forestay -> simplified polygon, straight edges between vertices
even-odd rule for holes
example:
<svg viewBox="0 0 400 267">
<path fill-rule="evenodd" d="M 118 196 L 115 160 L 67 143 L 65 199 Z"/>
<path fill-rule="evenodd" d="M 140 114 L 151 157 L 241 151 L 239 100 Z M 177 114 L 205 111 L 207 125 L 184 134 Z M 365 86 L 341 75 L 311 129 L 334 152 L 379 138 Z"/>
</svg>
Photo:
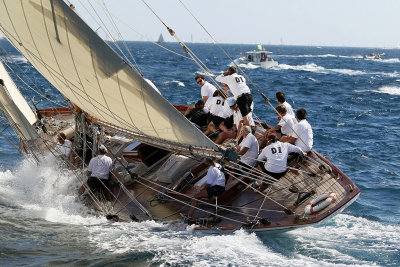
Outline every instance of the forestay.
<svg viewBox="0 0 400 267">
<path fill-rule="evenodd" d="M 175 142 L 215 149 L 218 147 L 195 127 L 166 100 L 161 96 L 133 69 L 116 53 L 66 4 L 61 0 L 23 0 L 19 1 L 11 0 L 0 1 L 0 30 L 48 81 L 52 84 L 65 96 L 87 113 L 100 120 L 131 131 L 158 138 Z"/>
</svg>

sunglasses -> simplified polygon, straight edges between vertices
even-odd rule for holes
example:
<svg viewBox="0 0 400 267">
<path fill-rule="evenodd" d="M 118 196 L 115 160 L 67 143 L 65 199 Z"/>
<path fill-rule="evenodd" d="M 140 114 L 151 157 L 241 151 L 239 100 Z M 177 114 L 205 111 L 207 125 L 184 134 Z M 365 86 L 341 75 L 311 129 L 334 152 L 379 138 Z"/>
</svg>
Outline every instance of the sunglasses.
<svg viewBox="0 0 400 267">
<path fill-rule="evenodd" d="M 197 84 L 199 84 L 204 80 L 201 79 L 195 82 L 199 83 Z"/>
</svg>

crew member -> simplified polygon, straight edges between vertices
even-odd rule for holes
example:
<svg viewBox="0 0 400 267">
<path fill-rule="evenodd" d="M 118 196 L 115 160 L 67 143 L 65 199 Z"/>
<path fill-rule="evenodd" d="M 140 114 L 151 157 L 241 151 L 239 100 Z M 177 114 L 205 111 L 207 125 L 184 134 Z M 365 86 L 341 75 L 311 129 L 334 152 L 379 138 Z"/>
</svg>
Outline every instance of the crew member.
<svg viewBox="0 0 400 267">
<path fill-rule="evenodd" d="M 243 117 L 245 125 L 250 125 L 246 116 L 251 112 L 253 108 L 253 97 L 251 93 L 249 88 L 246 83 L 246 79 L 241 75 L 237 74 L 237 69 L 232 66 L 226 71 L 222 74 L 216 77 L 216 81 L 220 82 L 224 84 L 227 84 L 232 93 L 236 100 L 240 111 Z"/>
<path fill-rule="evenodd" d="M 279 179 L 285 175 L 287 171 L 287 160 L 289 153 L 293 152 L 298 153 L 301 155 L 305 155 L 302 149 L 289 143 L 284 143 L 279 141 L 276 135 L 272 134 L 268 136 L 268 143 L 266 147 L 262 151 L 258 157 L 258 169 L 262 171 L 276 179 Z M 264 163 L 260 161 L 267 161 Z"/>
<path fill-rule="evenodd" d="M 194 200 L 192 202 L 192 206 L 188 214 L 191 218 L 197 205 L 198 199 L 205 198 L 211 199 L 212 197 L 216 197 L 222 194 L 225 190 L 225 176 L 223 172 L 220 164 L 216 163 L 216 161 L 211 159 L 207 158 L 205 163 L 210 166 L 207 173 L 207 180 L 204 186 L 197 187 L 200 191 L 194 196 Z"/>
</svg>

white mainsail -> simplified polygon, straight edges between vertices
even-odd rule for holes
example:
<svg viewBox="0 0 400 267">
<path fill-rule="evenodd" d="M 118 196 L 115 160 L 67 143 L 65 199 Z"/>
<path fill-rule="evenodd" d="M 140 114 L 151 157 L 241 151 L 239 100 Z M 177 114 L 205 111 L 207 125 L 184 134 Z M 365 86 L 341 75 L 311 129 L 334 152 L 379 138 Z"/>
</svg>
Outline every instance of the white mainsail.
<svg viewBox="0 0 400 267">
<path fill-rule="evenodd" d="M 2 79 L 4 83 L 4 86 L 0 84 L 0 110 L 10 123 L 11 126 L 21 139 L 24 141 L 34 140 L 38 138 L 38 135 L 35 130 L 32 126 L 36 121 L 35 115 L 24 98 L 23 97 L 6 70 L 1 61 L 0 62 L 0 79 Z"/>
<path fill-rule="evenodd" d="M 149 136 L 175 142 L 217 150 L 216 145 L 195 127 L 166 100 L 161 96 L 134 70 L 118 55 L 67 5 L 61 0 L 23 0 L 19 1 L 11 0 L 0 1 L 0 29 L 7 38 L 30 62 L 39 72 L 65 96 L 87 113 L 100 120 L 122 128 Z"/>
</svg>

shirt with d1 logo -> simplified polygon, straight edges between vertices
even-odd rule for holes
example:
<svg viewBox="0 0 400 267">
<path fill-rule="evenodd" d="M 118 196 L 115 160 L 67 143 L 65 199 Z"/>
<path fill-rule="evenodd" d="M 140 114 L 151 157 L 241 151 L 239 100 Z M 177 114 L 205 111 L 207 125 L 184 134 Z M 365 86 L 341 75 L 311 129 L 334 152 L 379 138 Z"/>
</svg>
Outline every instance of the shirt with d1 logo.
<svg viewBox="0 0 400 267">
<path fill-rule="evenodd" d="M 266 161 L 265 165 L 265 169 L 270 172 L 277 173 L 281 173 L 287 170 L 287 158 L 289 153 L 294 152 L 301 154 L 303 154 L 302 149 L 289 143 L 283 143 L 279 141 L 271 144 L 265 147 L 262 151 L 258 157 L 258 161 Z"/>
<path fill-rule="evenodd" d="M 228 76 L 221 75 L 217 76 L 215 80 L 219 82 L 227 84 L 232 93 L 235 98 L 237 98 L 242 94 L 246 93 L 250 93 L 250 90 L 246 83 L 246 79 L 241 75 L 236 74 L 238 73 L 234 73 L 231 75 L 226 75 Z"/>
</svg>

